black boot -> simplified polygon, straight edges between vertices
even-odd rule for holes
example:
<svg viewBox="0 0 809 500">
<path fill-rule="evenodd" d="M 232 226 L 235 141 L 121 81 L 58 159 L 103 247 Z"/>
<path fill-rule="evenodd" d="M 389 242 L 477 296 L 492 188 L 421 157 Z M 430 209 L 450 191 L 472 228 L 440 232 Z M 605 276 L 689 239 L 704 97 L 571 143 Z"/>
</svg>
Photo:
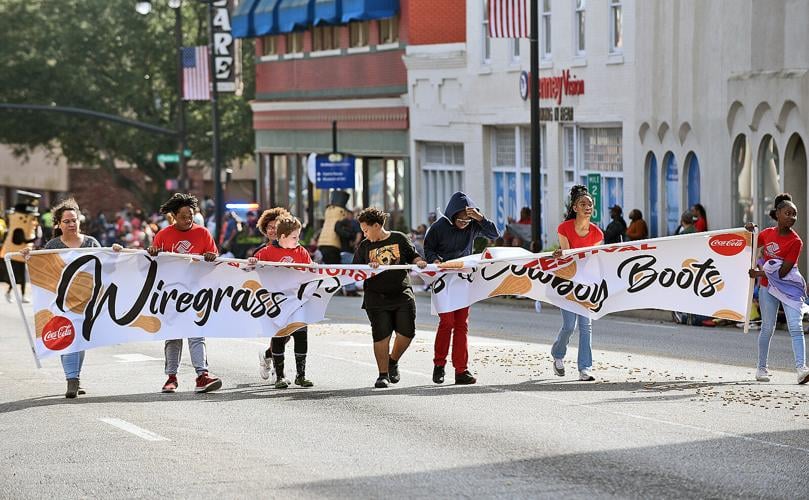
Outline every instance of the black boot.
<svg viewBox="0 0 809 500">
<path fill-rule="evenodd" d="M 314 384 L 310 380 L 306 379 L 305 374 L 306 359 L 306 355 L 296 355 L 296 368 L 297 372 L 295 380 L 295 384 L 304 387 L 312 387 Z"/>
<path fill-rule="evenodd" d="M 288 380 L 285 379 L 284 374 L 284 355 L 279 356 L 273 355 L 273 361 L 274 369 L 276 376 L 275 389 L 284 389 L 288 388 L 289 384 Z"/>
<path fill-rule="evenodd" d="M 444 382 L 445 374 L 445 370 L 444 366 L 435 365 L 434 368 L 433 375 L 432 379 L 434 383 L 438 384 L 442 384 Z"/>
<path fill-rule="evenodd" d="M 79 378 L 72 378 L 67 380 L 67 389 L 65 395 L 66 398 L 76 398 L 79 388 Z"/>
</svg>

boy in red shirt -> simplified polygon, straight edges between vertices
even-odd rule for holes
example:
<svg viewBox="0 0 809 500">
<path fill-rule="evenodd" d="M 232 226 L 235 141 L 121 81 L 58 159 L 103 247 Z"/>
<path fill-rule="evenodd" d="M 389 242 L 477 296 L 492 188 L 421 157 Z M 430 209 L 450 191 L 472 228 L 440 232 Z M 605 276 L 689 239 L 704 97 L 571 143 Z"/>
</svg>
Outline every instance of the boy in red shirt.
<svg viewBox="0 0 809 500">
<path fill-rule="evenodd" d="M 197 197 L 188 194 L 176 193 L 160 207 L 160 212 L 175 220 L 173 225 L 164 228 L 155 235 L 152 245 L 147 250 L 150 255 L 155 256 L 162 251 L 185 254 L 203 255 L 205 261 L 210 262 L 215 260 L 218 254 L 214 240 L 206 228 L 193 223 L 194 212 L 198 205 Z M 205 337 L 188 338 L 191 360 L 197 374 L 195 392 L 212 392 L 222 387 L 222 380 L 209 376 L 208 370 Z M 177 374 L 181 358 L 183 339 L 165 340 L 165 373 L 169 376 L 161 391 L 165 393 L 174 393 L 178 387 Z"/>
<path fill-rule="evenodd" d="M 258 260 L 273 262 L 312 264 L 311 258 L 307 250 L 299 244 L 299 239 L 302 225 L 298 219 L 289 215 L 285 215 L 277 219 L 275 230 L 277 240 L 271 241 L 247 261 L 254 266 Z M 308 347 L 308 328 L 305 326 L 291 334 L 294 339 L 294 347 L 297 373 L 294 383 L 302 387 L 313 387 L 313 383 L 305 377 L 305 370 Z M 276 376 L 275 389 L 288 389 L 289 382 L 284 375 L 285 347 L 290 335 L 282 337 L 272 337 L 271 342 L 271 353 Z"/>
<path fill-rule="evenodd" d="M 268 245 L 272 244 L 277 240 L 276 227 L 277 220 L 283 217 L 293 217 L 284 207 L 274 207 L 263 211 L 257 222 L 257 228 L 261 234 L 267 238 L 266 244 L 255 251 L 257 253 Z M 272 369 L 272 351 L 271 346 L 266 349 L 262 349 L 259 353 L 259 371 L 260 377 L 264 380 L 268 380 Z"/>
</svg>

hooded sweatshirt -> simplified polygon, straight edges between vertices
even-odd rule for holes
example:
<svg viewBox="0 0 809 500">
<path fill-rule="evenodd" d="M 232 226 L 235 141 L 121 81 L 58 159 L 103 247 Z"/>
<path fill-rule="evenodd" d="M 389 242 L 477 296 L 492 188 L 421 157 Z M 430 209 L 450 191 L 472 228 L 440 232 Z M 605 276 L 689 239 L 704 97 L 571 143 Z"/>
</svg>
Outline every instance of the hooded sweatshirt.
<svg viewBox="0 0 809 500">
<path fill-rule="evenodd" d="M 479 235 L 491 239 L 499 238 L 499 233 L 494 223 L 484 217 L 480 222 L 473 219 L 464 229 L 459 229 L 453 222 L 453 216 L 463 211 L 468 207 L 477 208 L 476 204 L 463 192 L 457 192 L 452 195 L 447 205 L 445 213 L 429 229 L 426 234 L 424 244 L 425 260 L 430 263 L 438 260 L 443 262 L 472 254 L 474 241 Z"/>
</svg>

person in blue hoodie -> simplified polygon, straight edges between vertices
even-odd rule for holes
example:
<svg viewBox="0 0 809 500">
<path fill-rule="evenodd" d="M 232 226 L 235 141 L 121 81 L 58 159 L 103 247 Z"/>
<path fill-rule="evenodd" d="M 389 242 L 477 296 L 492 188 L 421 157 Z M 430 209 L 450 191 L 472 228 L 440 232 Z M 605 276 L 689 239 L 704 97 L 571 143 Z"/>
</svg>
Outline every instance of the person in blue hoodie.
<svg viewBox="0 0 809 500">
<path fill-rule="evenodd" d="M 444 214 L 428 230 L 424 243 L 425 261 L 433 263 L 440 263 L 472 254 L 475 239 L 480 236 L 490 239 L 499 238 L 499 233 L 494 223 L 486 218 L 471 199 L 464 192 L 456 192 L 451 196 Z M 444 383 L 446 359 L 449 351 L 452 342 L 452 362 L 455 372 L 455 384 L 473 384 L 477 381 L 468 370 L 468 355 L 467 342 L 469 307 L 465 307 L 458 310 L 439 314 L 440 318 L 435 340 L 433 382 L 439 384 Z"/>
</svg>

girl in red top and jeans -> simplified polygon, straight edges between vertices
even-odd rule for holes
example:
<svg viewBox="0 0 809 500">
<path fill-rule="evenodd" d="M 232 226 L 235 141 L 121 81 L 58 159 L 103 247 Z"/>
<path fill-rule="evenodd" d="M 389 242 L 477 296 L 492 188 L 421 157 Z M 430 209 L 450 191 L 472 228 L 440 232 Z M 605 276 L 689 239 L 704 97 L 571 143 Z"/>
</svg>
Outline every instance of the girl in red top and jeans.
<svg viewBox="0 0 809 500">
<path fill-rule="evenodd" d="M 759 301 L 762 321 L 758 342 L 759 353 L 756 380 L 766 382 L 770 380 L 770 375 L 767 369 L 767 363 L 769 347 L 774 330 L 779 306 L 783 308 L 787 321 L 788 330 L 791 337 L 798 384 L 809 383 L 809 371 L 805 364 L 805 343 L 802 322 L 802 312 L 777 298 L 770 291 L 771 285 L 764 272 L 759 269 L 750 269 L 749 274 L 750 278 L 760 278 Z M 758 234 L 758 244 L 764 261 L 775 260 L 782 262 L 777 276 L 771 275 L 774 281 L 778 278 L 785 278 L 796 265 L 804 244 L 792 227 L 797 219 L 797 209 L 789 194 L 783 193 L 775 197 L 774 206 L 769 215 L 777 221 L 777 226 L 764 229 Z M 751 222 L 745 226 L 750 231 L 754 230 Z"/>
<path fill-rule="evenodd" d="M 299 244 L 299 239 L 302 225 L 298 219 L 287 214 L 279 218 L 275 225 L 275 233 L 278 239 L 269 243 L 248 260 L 249 264 L 254 265 L 260 260 L 264 261 L 311 264 L 312 260 L 307 250 Z M 297 373 L 294 383 L 302 387 L 313 387 L 313 383 L 305 377 L 305 370 L 308 347 L 308 327 L 304 326 L 291 334 L 294 339 L 294 347 Z M 285 347 L 291 336 L 271 337 L 271 352 L 276 376 L 275 389 L 288 389 L 289 383 L 284 374 Z"/>
<path fill-rule="evenodd" d="M 554 257 L 560 258 L 565 250 L 599 245 L 603 244 L 604 234 L 598 226 L 590 222 L 593 210 L 593 199 L 584 185 L 574 185 L 570 193 L 570 203 L 565 221 L 560 224 L 557 229 L 560 246 L 554 253 Z M 578 355 L 577 362 L 579 373 L 579 379 L 583 381 L 595 381 L 591 374 L 592 364 L 591 336 L 592 322 L 589 317 L 561 309 L 563 324 L 553 345 L 551 352 L 554 359 L 553 364 L 555 374 L 559 376 L 565 376 L 564 359 L 570 338 L 578 321 L 579 331 Z"/>
</svg>

